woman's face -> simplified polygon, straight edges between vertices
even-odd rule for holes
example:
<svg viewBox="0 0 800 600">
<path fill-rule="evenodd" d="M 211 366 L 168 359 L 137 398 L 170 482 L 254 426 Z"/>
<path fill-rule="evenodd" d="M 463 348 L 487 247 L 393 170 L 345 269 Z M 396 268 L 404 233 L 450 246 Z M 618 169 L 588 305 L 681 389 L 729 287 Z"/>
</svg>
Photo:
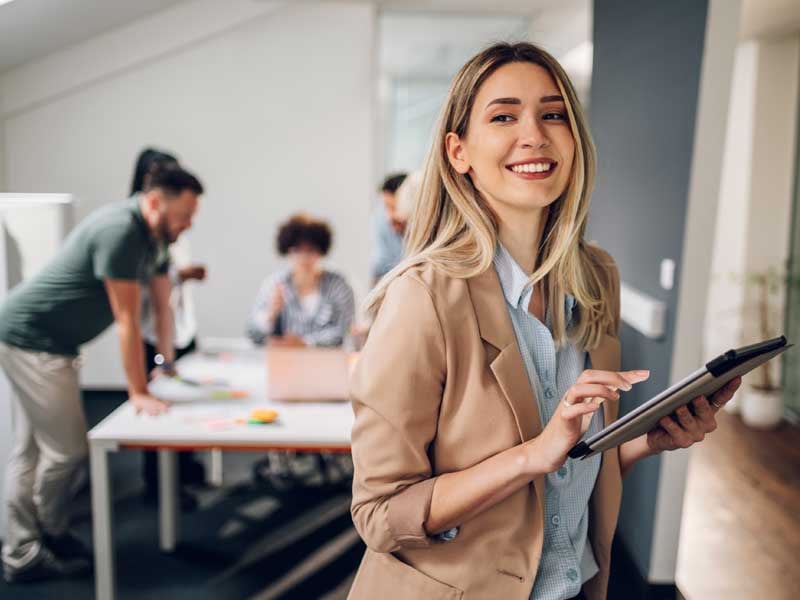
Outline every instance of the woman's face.
<svg viewBox="0 0 800 600">
<path fill-rule="evenodd" d="M 306 273 L 311 273 L 316 271 L 323 256 L 317 247 L 307 243 L 301 243 L 289 249 L 288 257 L 293 270 Z"/>
<path fill-rule="evenodd" d="M 545 208 L 565 192 L 573 164 L 575 145 L 569 124 L 565 104 L 555 81 L 545 68 L 531 63 L 518 62 L 504 65 L 487 78 L 479 90 L 470 114 L 466 137 L 460 138 L 456 133 L 449 133 L 446 142 L 451 165 L 461 174 L 469 174 L 475 186 L 499 216 L 514 211 Z"/>
</svg>

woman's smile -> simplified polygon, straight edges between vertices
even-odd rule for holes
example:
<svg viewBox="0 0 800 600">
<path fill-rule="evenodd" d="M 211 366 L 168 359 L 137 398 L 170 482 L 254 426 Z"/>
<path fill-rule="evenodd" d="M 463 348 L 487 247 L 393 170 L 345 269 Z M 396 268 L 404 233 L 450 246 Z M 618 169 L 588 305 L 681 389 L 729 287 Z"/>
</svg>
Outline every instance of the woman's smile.
<svg viewBox="0 0 800 600">
<path fill-rule="evenodd" d="M 549 178 L 555 171 L 559 163 L 549 158 L 533 158 L 520 161 L 506 165 L 506 169 L 518 177 L 524 180 L 539 180 Z"/>
</svg>

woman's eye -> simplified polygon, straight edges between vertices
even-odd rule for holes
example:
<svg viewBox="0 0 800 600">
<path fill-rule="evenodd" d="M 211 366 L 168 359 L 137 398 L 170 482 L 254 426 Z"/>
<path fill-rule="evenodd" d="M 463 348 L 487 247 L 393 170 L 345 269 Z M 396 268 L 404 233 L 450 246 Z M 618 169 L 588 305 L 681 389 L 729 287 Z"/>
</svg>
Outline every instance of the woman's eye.
<svg viewBox="0 0 800 600">
<path fill-rule="evenodd" d="M 549 112 L 551 113 L 547 113 L 542 117 L 546 120 L 561 120 L 563 121 L 567 118 L 565 114 L 560 112 Z"/>
<path fill-rule="evenodd" d="M 491 122 L 509 122 L 515 118 L 512 115 L 506 114 L 495 115 L 491 120 Z"/>
</svg>

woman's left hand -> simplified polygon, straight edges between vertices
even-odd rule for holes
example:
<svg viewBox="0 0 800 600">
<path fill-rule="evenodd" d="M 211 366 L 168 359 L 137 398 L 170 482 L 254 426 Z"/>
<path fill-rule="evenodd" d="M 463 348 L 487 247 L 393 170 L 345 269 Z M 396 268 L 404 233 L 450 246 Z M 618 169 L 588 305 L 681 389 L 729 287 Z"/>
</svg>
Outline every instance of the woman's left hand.
<svg viewBox="0 0 800 600">
<path fill-rule="evenodd" d="M 704 439 L 705 435 L 715 430 L 717 426 L 715 415 L 732 397 L 741 384 L 741 377 L 736 377 L 713 395 L 710 400 L 703 396 L 696 397 L 692 402 L 694 414 L 685 406 L 680 407 L 672 415 L 664 417 L 658 422 L 660 426 L 647 433 L 647 444 L 652 453 L 656 453 L 688 447 Z"/>
</svg>

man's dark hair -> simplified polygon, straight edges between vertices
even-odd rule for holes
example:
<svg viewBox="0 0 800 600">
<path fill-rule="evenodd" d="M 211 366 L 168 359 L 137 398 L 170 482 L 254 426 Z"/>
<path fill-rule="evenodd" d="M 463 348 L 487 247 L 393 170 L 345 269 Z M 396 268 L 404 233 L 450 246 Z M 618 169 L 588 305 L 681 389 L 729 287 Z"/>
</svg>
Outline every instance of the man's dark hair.
<svg viewBox="0 0 800 600">
<path fill-rule="evenodd" d="M 158 188 L 165 192 L 169 196 L 176 196 L 187 190 L 199 195 L 203 194 L 204 190 L 202 185 L 198 179 L 191 173 L 178 166 L 160 169 L 153 173 L 150 184 L 150 189 Z"/>
<path fill-rule="evenodd" d="M 389 193 L 394 194 L 406 178 L 408 174 L 403 172 L 392 174 L 386 177 L 381 187 L 381 191 Z"/>
<path fill-rule="evenodd" d="M 314 247 L 323 255 L 328 254 L 332 241 L 332 231 L 326 222 L 312 218 L 306 215 L 299 214 L 292 217 L 280 227 L 277 238 L 277 249 L 280 255 L 285 256 L 292 249 L 304 244 Z"/>
<path fill-rule="evenodd" d="M 177 158 L 171 154 L 148 147 L 141 151 L 138 155 L 131 185 L 130 195 L 146 191 L 151 187 L 152 177 L 157 170 L 168 167 L 174 167 L 179 165 Z"/>
</svg>

